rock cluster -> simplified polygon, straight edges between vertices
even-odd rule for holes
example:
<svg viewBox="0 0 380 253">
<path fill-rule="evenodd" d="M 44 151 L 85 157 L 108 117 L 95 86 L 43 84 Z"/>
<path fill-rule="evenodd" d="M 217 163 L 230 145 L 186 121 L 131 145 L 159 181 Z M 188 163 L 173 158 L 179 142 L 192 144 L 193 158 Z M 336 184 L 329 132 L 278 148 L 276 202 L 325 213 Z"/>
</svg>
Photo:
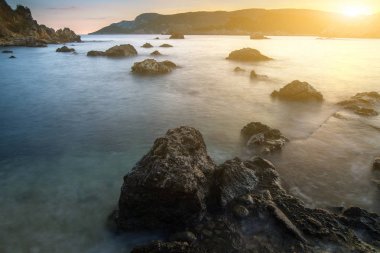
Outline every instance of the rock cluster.
<svg viewBox="0 0 380 253">
<path fill-rule="evenodd" d="M 136 62 L 132 67 L 132 72 L 138 74 L 165 74 L 170 72 L 177 67 L 173 62 L 169 61 L 165 61 L 159 62 L 153 59 L 147 59 L 141 62 Z"/>
<path fill-rule="evenodd" d="M 87 56 L 94 57 L 98 56 L 117 57 L 128 57 L 135 56 L 138 54 L 136 50 L 132 45 L 128 44 L 123 44 L 125 45 L 121 45 L 115 46 L 105 51 L 106 52 L 100 51 L 89 51 L 87 54 Z"/>
<path fill-rule="evenodd" d="M 136 253 L 172 252 L 179 253 L 251 253 L 262 252 L 275 253 L 296 252 L 300 253 L 335 252 L 378 252 L 380 245 L 380 217 L 359 208 L 351 208 L 334 213 L 325 210 L 308 208 L 298 199 L 289 195 L 281 186 L 280 178 L 273 165 L 265 159 L 257 158 L 247 161 L 236 158 L 217 166 L 208 155 L 202 136 L 196 129 L 189 127 L 181 127 L 168 131 L 165 136 L 156 140 L 152 148 L 124 178 L 119 203 L 119 209 L 112 217 L 120 229 L 125 230 L 146 228 L 151 229 L 164 229 L 172 235 L 167 237 L 167 241 L 156 241 L 146 245 L 137 247 L 131 252 Z"/>
<path fill-rule="evenodd" d="M 296 101 L 323 101 L 323 95 L 308 83 L 295 80 L 282 88 L 278 91 L 276 91 L 272 92 L 271 96 L 277 98 L 285 100 Z"/>
<path fill-rule="evenodd" d="M 241 136 L 244 143 L 246 147 L 254 151 L 258 154 L 265 154 L 280 150 L 281 150 L 284 145 L 288 142 L 288 139 L 282 135 L 282 133 L 277 129 L 273 129 L 266 125 L 259 122 L 251 122 L 244 127 L 241 131 Z"/>
<path fill-rule="evenodd" d="M 225 58 L 229 60 L 240 61 L 249 62 L 262 61 L 266 61 L 271 60 L 273 59 L 262 54 L 261 53 L 261 52 L 255 49 L 249 48 L 245 48 L 231 52 L 227 58 Z"/>
<path fill-rule="evenodd" d="M 339 102 L 338 105 L 343 106 L 344 108 L 353 112 L 356 114 L 363 116 L 377 116 L 379 113 L 375 110 L 375 106 L 380 104 L 380 94 L 376 92 L 362 92 L 364 93 L 359 93 L 347 100 Z"/>
<path fill-rule="evenodd" d="M 20 5 L 14 10 L 7 4 L 5 0 L 0 0 L 0 46 L 16 46 L 39 47 L 44 47 L 48 44 L 54 44 L 72 42 L 80 42 L 81 38 L 68 28 L 60 29 L 56 31 L 43 25 L 39 25 L 33 18 L 30 10 L 26 7 Z"/>
<path fill-rule="evenodd" d="M 57 49 L 56 52 L 62 52 L 64 53 L 75 52 L 75 49 L 73 48 L 68 48 L 67 46 L 63 46 L 63 47 Z"/>
</svg>

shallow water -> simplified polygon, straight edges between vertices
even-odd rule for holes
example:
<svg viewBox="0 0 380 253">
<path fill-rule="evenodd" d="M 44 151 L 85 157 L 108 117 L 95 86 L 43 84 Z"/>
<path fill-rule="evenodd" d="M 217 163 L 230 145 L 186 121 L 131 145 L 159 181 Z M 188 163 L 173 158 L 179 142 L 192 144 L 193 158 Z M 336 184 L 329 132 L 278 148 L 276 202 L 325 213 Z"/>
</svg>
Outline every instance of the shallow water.
<svg viewBox="0 0 380 253">
<path fill-rule="evenodd" d="M 239 134 L 242 127 L 252 121 L 259 121 L 281 130 L 291 141 L 282 152 L 268 157 L 275 163 L 288 190 L 309 205 L 318 207 L 355 205 L 380 213 L 379 189 L 370 181 L 374 176 L 371 170 L 372 159 L 380 153 L 380 117 L 362 118 L 341 110 L 344 120 L 331 116 L 340 109 L 334 103 L 364 91 L 379 91 L 380 69 L 380 40 L 318 40 L 312 37 L 275 37 L 270 40 L 256 41 L 241 36 L 188 36 L 186 40 L 152 40 L 156 35 L 130 35 L 125 36 L 84 36 L 84 40 L 92 42 L 74 44 L 78 55 L 55 53 L 56 44 L 45 48 L 13 48 L 18 59 L 8 59 L 9 55 L 0 54 L 0 252 L 10 253 L 25 252 L 126 252 L 132 245 L 152 238 L 152 235 L 114 236 L 105 231 L 105 219 L 117 203 L 122 178 L 149 149 L 155 139 L 168 129 L 183 125 L 195 126 L 203 133 L 210 155 L 219 163 L 236 156 L 250 157 L 240 145 Z M 269 93 L 296 79 L 307 81 L 324 94 L 326 100 L 322 105 L 278 102 L 271 100 Z M 182 67 L 168 75 L 152 77 L 133 76 L 130 71 L 133 62 L 145 59 L 156 49 L 165 55 L 157 58 L 173 61 Z M 85 53 L 90 50 L 104 50 L 114 45 L 131 42 L 137 49 L 140 56 L 127 59 L 88 58 Z M 223 59 L 232 51 L 244 47 L 254 47 L 276 60 L 255 64 L 241 64 Z M 255 81 L 249 79 L 249 72 L 236 74 L 233 70 L 236 65 L 269 77 Z M 156 46 L 165 43 L 173 44 L 174 48 L 140 48 L 146 41 Z"/>
</svg>

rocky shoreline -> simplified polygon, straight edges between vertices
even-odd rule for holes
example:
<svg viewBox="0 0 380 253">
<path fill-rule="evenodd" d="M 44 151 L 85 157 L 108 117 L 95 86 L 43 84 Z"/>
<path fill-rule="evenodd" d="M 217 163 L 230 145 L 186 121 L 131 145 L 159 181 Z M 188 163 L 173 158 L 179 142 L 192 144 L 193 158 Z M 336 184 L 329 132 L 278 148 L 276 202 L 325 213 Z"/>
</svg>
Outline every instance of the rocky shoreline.
<svg viewBox="0 0 380 253">
<path fill-rule="evenodd" d="M 57 44 L 75 42 L 81 42 L 81 37 L 68 28 L 60 29 L 56 31 L 43 25 L 39 25 L 33 18 L 30 9 L 20 5 L 14 10 L 7 4 L 5 0 L 0 0 L 0 46 L 3 47 L 13 46 L 36 47 L 45 47 L 49 44 Z"/>
<path fill-rule="evenodd" d="M 213 252 L 217 253 L 294 252 L 380 252 L 380 216 L 356 207 L 348 208 L 332 208 L 331 211 L 307 208 L 300 200 L 290 195 L 282 188 L 280 177 L 272 163 L 259 157 L 244 161 L 236 158 L 218 165 L 209 157 L 203 137 L 199 131 L 190 127 L 180 127 L 168 131 L 165 136 L 157 139 L 151 149 L 124 178 L 119 201 L 119 208 L 109 217 L 116 226 L 118 231 L 132 231 L 148 229 L 163 230 L 168 235 L 165 241 L 155 241 L 147 245 L 136 247 L 132 253 L 148 253 L 163 252 L 168 253 Z"/>
</svg>

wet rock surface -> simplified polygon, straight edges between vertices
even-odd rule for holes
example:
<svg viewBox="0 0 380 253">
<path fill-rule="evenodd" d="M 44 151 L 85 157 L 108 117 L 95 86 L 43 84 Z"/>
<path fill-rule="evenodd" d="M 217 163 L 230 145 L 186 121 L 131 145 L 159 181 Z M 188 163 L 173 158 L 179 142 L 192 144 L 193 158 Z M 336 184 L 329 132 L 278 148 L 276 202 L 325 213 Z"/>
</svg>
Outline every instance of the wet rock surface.
<svg viewBox="0 0 380 253">
<path fill-rule="evenodd" d="M 273 59 L 262 54 L 261 53 L 261 52 L 255 49 L 249 48 L 244 48 L 242 49 L 231 52 L 227 58 L 225 59 L 236 61 L 250 62 L 261 61 L 266 61 L 271 60 Z"/>
<path fill-rule="evenodd" d="M 323 95 L 308 83 L 295 80 L 282 88 L 278 91 L 276 91 L 272 92 L 271 96 L 275 98 L 292 101 L 319 101 L 317 102 L 323 101 Z"/>
<path fill-rule="evenodd" d="M 115 219 L 119 228 L 125 230 L 147 227 L 153 229 L 160 228 L 171 232 L 168 241 L 156 241 L 144 246 L 137 247 L 131 252 L 138 253 L 152 252 L 201 253 L 249 253 L 274 252 L 278 253 L 293 252 L 303 253 L 338 252 L 379 252 L 380 242 L 380 220 L 379 216 L 359 208 L 340 209 L 335 212 L 319 209 L 308 208 L 298 199 L 288 194 L 281 186 L 280 178 L 273 165 L 267 160 L 260 158 L 244 161 L 236 158 L 217 166 L 208 155 L 202 136 L 196 129 L 189 127 L 182 127 L 168 131 L 165 136 L 156 140 L 152 148 L 124 179 L 124 183 L 121 192 L 118 211 Z"/>
<path fill-rule="evenodd" d="M 259 122 L 251 122 L 244 127 L 241 131 L 241 136 L 244 143 L 247 148 L 253 151 L 258 155 L 263 154 L 271 153 L 272 152 L 281 150 L 284 145 L 288 142 L 288 139 L 284 136 L 282 134 L 278 129 L 273 129 L 266 125 Z"/>
<path fill-rule="evenodd" d="M 75 52 L 75 49 L 74 48 L 70 48 L 66 46 L 64 46 L 62 47 L 57 49 L 56 52 L 61 52 L 66 53 Z"/>
<path fill-rule="evenodd" d="M 362 92 L 364 93 L 359 93 L 347 100 L 342 101 L 337 104 L 341 106 L 345 109 L 353 112 L 358 115 L 363 116 L 377 116 L 379 113 L 375 110 L 375 106 L 376 106 L 380 105 L 380 94 L 376 92 Z"/>
<path fill-rule="evenodd" d="M 104 52 L 102 51 L 89 51 L 87 54 L 87 56 L 93 57 L 100 56 L 105 56 L 109 57 L 118 58 L 127 57 L 136 56 L 138 53 L 134 47 L 132 45 L 128 44 L 123 44 L 125 45 L 120 45 L 112 47 Z"/>
<path fill-rule="evenodd" d="M 141 62 L 136 62 L 132 67 L 132 72 L 138 74 L 152 74 L 150 75 L 159 74 L 165 74 L 169 73 L 178 66 L 172 62 L 170 61 L 165 61 L 159 62 L 153 59 L 147 59 Z"/>
</svg>

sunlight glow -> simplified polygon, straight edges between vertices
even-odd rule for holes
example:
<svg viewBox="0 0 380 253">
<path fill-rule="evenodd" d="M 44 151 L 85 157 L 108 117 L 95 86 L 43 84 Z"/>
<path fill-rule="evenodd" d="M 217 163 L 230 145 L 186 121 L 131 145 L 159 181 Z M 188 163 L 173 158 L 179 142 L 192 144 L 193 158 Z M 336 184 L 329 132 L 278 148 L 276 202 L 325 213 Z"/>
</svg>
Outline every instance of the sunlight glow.
<svg viewBox="0 0 380 253">
<path fill-rule="evenodd" d="M 353 6 L 346 6 L 342 9 L 342 13 L 347 16 L 351 17 L 366 16 L 370 15 L 372 14 L 372 10 L 368 6 L 356 5 L 357 6 L 351 5 Z"/>
</svg>

